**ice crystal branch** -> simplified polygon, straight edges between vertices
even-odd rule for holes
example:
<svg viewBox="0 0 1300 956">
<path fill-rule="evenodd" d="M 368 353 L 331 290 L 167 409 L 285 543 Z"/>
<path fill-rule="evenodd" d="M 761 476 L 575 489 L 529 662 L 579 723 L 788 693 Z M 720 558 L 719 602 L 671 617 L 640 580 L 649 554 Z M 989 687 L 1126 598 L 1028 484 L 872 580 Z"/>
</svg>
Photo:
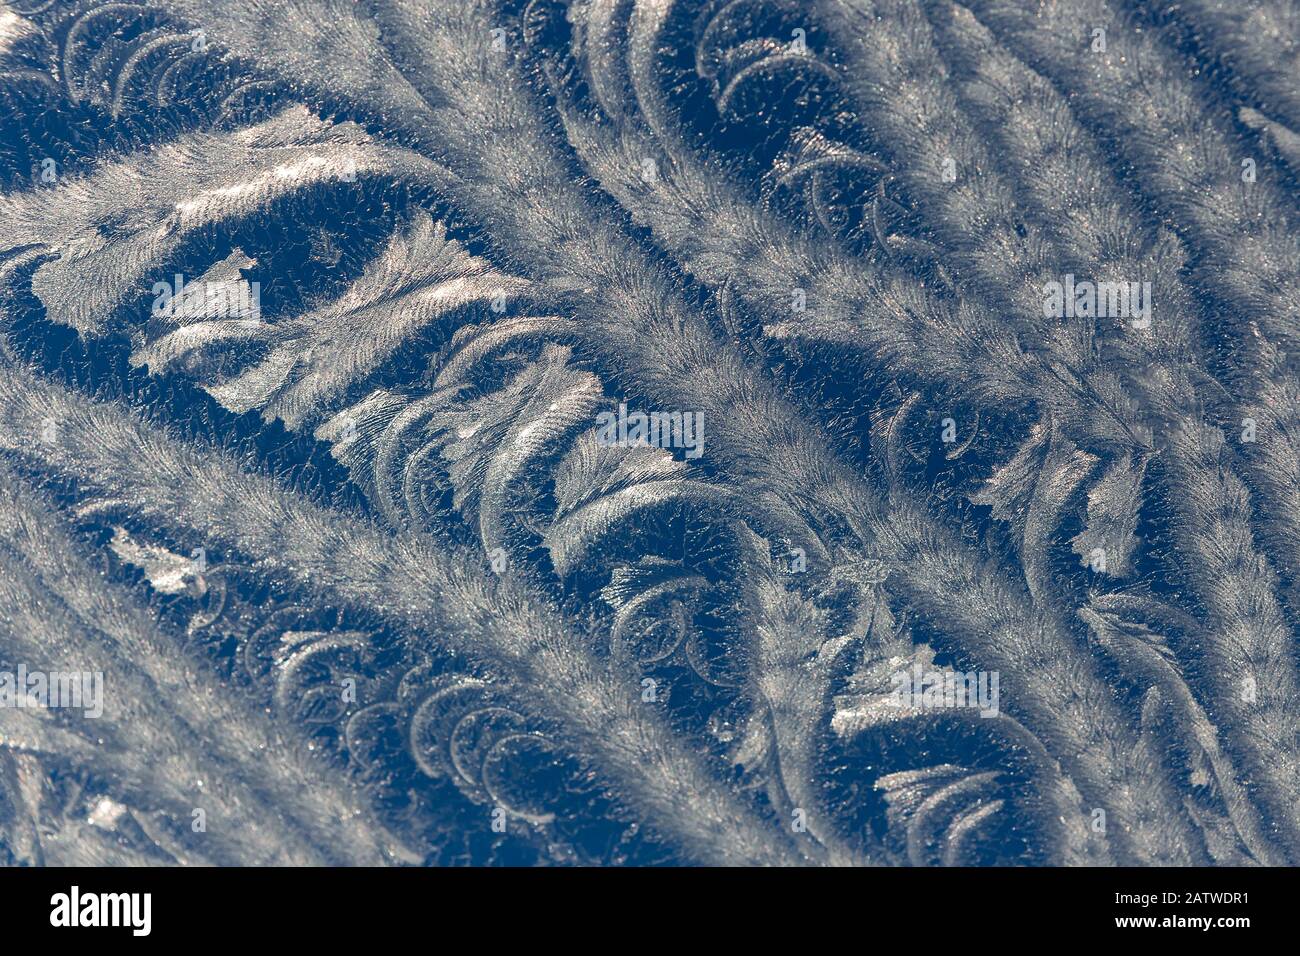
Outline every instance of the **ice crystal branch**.
<svg viewBox="0 0 1300 956">
<path fill-rule="evenodd" d="M 325 586 L 342 598 L 357 600 L 454 650 L 489 662 L 535 692 L 544 718 L 556 714 L 586 753 L 601 755 L 609 772 L 623 776 L 628 798 L 640 802 L 664 830 L 682 837 L 684 850 L 712 862 L 778 863 L 798 860 L 782 840 L 721 791 L 698 762 L 681 751 L 628 685 L 619 682 L 579 646 L 552 612 L 506 584 L 488 582 L 479 562 L 465 554 L 441 556 L 420 539 L 390 539 L 366 523 L 324 510 L 280 492 L 270 480 L 242 472 L 222 456 L 186 448 L 147 429 L 138 419 L 113 406 L 96 404 L 36 380 L 25 370 L 9 367 L 4 374 L 3 446 L 20 454 L 51 416 L 60 423 L 60 439 L 48 449 L 45 465 L 97 484 L 102 493 L 132 499 L 141 513 L 205 534 L 311 586 Z M 444 597 L 431 607 L 432 595 Z"/>
</svg>

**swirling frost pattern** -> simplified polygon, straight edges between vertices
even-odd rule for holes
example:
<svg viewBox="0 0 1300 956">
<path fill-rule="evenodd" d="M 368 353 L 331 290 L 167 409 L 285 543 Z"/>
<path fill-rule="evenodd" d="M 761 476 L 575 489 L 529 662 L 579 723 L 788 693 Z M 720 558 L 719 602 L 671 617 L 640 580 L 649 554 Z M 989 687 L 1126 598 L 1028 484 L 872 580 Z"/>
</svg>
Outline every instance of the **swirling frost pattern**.
<svg viewBox="0 0 1300 956">
<path fill-rule="evenodd" d="M 0 860 L 11 865 L 1297 865 L 1300 857 L 1300 383 L 1294 358 L 1300 338 L 1300 9 L 1290 0 L 800 0 L 8 0 L 0 9 L 0 673 L 101 673 L 103 710 L 0 704 Z M 1089 283 L 1132 283 L 1139 300 L 1068 298 Z"/>
</svg>

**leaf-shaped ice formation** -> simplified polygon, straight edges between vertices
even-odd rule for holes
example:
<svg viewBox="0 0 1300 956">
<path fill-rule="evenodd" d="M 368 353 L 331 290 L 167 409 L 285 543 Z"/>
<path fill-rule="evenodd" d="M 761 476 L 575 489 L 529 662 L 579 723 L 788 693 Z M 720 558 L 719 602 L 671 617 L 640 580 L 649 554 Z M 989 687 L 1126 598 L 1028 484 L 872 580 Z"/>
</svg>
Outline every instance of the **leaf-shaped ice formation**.
<svg viewBox="0 0 1300 956">
<path fill-rule="evenodd" d="M 5 250 L 38 243 L 59 256 L 36 270 L 31 284 L 53 320 L 90 335 L 105 330 L 114 314 L 160 281 L 170 281 L 173 276 L 160 274 L 167 261 L 187 239 L 203 230 L 263 213 L 279 201 L 317 189 L 337 189 L 374 176 L 393 181 L 423 182 L 437 176 L 437 166 L 409 151 L 379 142 L 351 123 L 329 124 L 300 107 L 291 107 L 264 123 L 225 134 L 199 133 L 124 160 L 106 162 L 92 174 L 50 190 L 0 196 L 0 215 L 7 223 Z"/>
<path fill-rule="evenodd" d="M 297 428 L 316 418 L 414 339 L 428 332 L 447 316 L 474 306 L 503 311 L 528 284 L 499 272 L 483 259 L 469 255 L 426 211 L 419 211 L 340 296 L 305 314 L 272 322 L 217 321 L 170 331 L 136 350 L 131 359 L 133 365 L 146 365 L 157 374 L 180 361 L 224 407 L 239 413 L 259 409 L 267 420 L 282 419 L 288 428 Z M 233 339 L 254 357 L 244 368 L 223 353 Z"/>
<path fill-rule="evenodd" d="M 1132 555 L 1139 542 L 1134 534 L 1142 501 L 1141 488 L 1146 464 L 1145 460 L 1134 461 L 1131 455 L 1127 453 L 1110 465 L 1088 492 L 1087 513 L 1087 527 L 1072 540 L 1073 550 L 1081 556 L 1082 563 L 1098 565 L 1098 570 L 1115 577 L 1126 577 L 1129 571 Z M 1095 559 L 1099 553 L 1104 556 L 1104 564 L 1099 564 Z"/>
</svg>

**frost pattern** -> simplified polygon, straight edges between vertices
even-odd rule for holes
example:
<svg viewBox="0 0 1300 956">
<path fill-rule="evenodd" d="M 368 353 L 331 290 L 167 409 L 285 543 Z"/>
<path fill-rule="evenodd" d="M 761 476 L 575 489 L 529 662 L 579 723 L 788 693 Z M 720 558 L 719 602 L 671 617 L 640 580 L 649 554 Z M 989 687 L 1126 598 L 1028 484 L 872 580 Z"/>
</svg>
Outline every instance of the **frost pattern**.
<svg viewBox="0 0 1300 956">
<path fill-rule="evenodd" d="M 1300 442 L 1297 38 L 1293 5 L 981 0 L 17 0 L 0 7 L 0 486 L 0 675 L 91 668 L 105 677 L 104 713 L 0 704 L 0 861 L 13 864 L 1224 865 L 1300 863 Z"/>
</svg>

